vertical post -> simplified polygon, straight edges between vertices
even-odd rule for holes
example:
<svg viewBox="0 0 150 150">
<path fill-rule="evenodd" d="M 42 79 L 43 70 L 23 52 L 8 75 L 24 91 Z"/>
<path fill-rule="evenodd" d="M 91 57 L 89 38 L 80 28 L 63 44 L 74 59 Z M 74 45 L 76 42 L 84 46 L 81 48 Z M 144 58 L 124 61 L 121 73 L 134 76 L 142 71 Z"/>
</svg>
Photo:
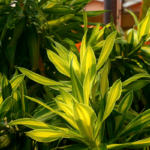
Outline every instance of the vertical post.
<svg viewBox="0 0 150 150">
<path fill-rule="evenodd" d="M 109 10 L 109 12 L 105 12 L 104 15 L 104 21 L 103 19 L 104 24 L 106 24 L 110 23 L 111 17 L 111 5 L 110 5 L 112 1 L 113 0 L 104 0 L 104 10 Z"/>
<path fill-rule="evenodd" d="M 104 23 L 105 24 L 106 24 L 110 23 L 111 19 L 111 13 L 113 16 L 114 22 L 116 25 L 116 18 L 117 4 L 117 0 L 104 0 L 104 8 L 105 10 L 109 10 L 109 12 L 104 13 L 104 21 L 103 19 Z"/>
</svg>

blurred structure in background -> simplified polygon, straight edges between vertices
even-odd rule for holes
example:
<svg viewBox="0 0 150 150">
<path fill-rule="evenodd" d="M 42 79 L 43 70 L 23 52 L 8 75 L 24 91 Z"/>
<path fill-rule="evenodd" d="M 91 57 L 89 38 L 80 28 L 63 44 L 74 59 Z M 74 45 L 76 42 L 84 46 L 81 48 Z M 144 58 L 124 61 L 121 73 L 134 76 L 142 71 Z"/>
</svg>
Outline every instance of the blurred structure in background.
<svg viewBox="0 0 150 150">
<path fill-rule="evenodd" d="M 134 21 L 133 17 L 127 12 L 123 9 L 127 9 L 133 11 L 137 16 L 139 19 L 139 16 L 141 8 L 142 0 L 93 0 L 87 4 L 85 8 L 86 11 L 92 11 L 103 10 L 105 9 L 110 10 L 110 13 L 108 12 L 102 15 L 100 15 L 96 17 L 89 17 L 88 20 L 90 22 L 94 22 L 109 23 L 110 21 L 110 14 L 112 13 L 114 19 L 114 23 L 119 26 L 120 26 L 125 30 L 126 30 L 130 28 L 135 24 Z"/>
</svg>

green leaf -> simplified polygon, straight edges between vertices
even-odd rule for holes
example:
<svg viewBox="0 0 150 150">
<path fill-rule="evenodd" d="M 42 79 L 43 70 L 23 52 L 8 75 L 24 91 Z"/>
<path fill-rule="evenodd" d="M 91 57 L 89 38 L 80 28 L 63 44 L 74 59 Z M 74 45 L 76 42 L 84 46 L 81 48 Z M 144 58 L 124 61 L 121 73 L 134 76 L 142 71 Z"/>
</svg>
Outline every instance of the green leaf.
<svg viewBox="0 0 150 150">
<path fill-rule="evenodd" d="M 12 97 L 14 101 L 14 112 L 16 113 L 20 110 L 22 106 L 21 103 L 21 96 L 20 92 L 16 90 L 16 92 L 15 90 L 12 94 Z"/>
<path fill-rule="evenodd" d="M 10 96 L 12 91 L 12 88 L 10 83 L 5 75 L 4 74 L 2 80 L 1 84 L 1 88 L 3 100 L 4 100 Z"/>
<path fill-rule="evenodd" d="M 133 16 L 136 26 L 138 26 L 139 22 L 137 16 L 131 11 L 126 9 L 124 10 L 128 12 Z"/>
<path fill-rule="evenodd" d="M 74 97 L 75 97 L 78 102 L 83 103 L 84 98 L 82 97 L 84 97 L 83 94 L 83 88 L 81 83 L 78 78 L 74 72 L 73 67 L 73 62 L 74 64 L 73 60 L 72 60 L 70 68 L 71 79 L 72 87 L 72 93 Z"/>
<path fill-rule="evenodd" d="M 123 88 L 122 92 L 127 92 L 131 90 L 135 91 L 140 89 L 145 86 L 149 83 L 150 83 L 150 81 L 148 80 L 136 80 L 138 81 L 134 81 L 128 85 Z"/>
<path fill-rule="evenodd" d="M 98 113 L 98 117 L 95 124 L 94 133 L 94 137 L 98 145 L 99 144 L 100 144 L 103 138 L 104 134 L 105 126 L 105 122 L 102 123 L 103 119 L 104 111 L 104 107 L 105 99 L 101 99 L 100 104 L 99 112 Z"/>
<path fill-rule="evenodd" d="M 122 83 L 122 87 L 124 87 L 131 83 L 132 82 L 137 80 L 141 78 L 150 78 L 150 75 L 145 73 L 139 73 L 141 74 L 137 74 L 131 77 Z"/>
<path fill-rule="evenodd" d="M 60 24 L 62 24 L 71 19 L 74 15 L 75 14 L 69 14 L 65 15 L 59 18 L 52 20 L 48 21 L 46 24 L 48 27 L 49 30 L 49 27 L 58 26 Z"/>
<path fill-rule="evenodd" d="M 62 85 L 62 84 L 53 80 L 47 78 L 39 75 L 35 73 L 24 68 L 18 67 L 19 70 L 25 75 L 32 80 L 43 85 Z"/>
<path fill-rule="evenodd" d="M 142 129 L 143 126 L 149 122 L 150 122 L 150 109 L 147 110 L 139 115 L 128 124 L 121 133 L 120 137 L 121 136 L 125 136 L 135 131 L 137 131 L 141 129 Z"/>
<path fill-rule="evenodd" d="M 86 3 L 85 4 L 91 1 L 92 0 L 72 0 L 71 3 L 69 1 L 70 5 L 70 6 L 81 5 L 82 3 Z"/>
<path fill-rule="evenodd" d="M 28 113 L 28 102 L 27 98 L 24 97 L 24 95 L 27 95 L 27 90 L 25 81 L 23 80 L 20 84 L 19 88 L 18 86 L 18 91 L 20 92 L 21 96 L 21 101 L 22 109 L 23 111 Z"/>
<path fill-rule="evenodd" d="M 116 134 L 120 131 L 124 123 L 124 122 L 126 115 L 127 112 L 131 105 L 133 98 L 133 92 L 132 91 L 130 92 L 124 96 L 124 97 L 121 101 L 118 108 L 118 112 L 125 114 L 123 115 L 118 116 L 115 118 L 116 122 L 116 126 L 115 130 Z"/>
<path fill-rule="evenodd" d="M 84 34 L 81 44 L 80 53 L 80 63 L 82 63 L 86 50 L 86 42 L 87 30 Z"/>
<path fill-rule="evenodd" d="M 2 92 L 0 90 L 0 106 L 3 101 Z"/>
<path fill-rule="evenodd" d="M 59 72 L 69 77 L 70 77 L 69 63 L 68 65 L 63 59 L 53 52 L 49 50 L 47 50 L 47 54 L 49 59 L 55 66 L 58 70 Z"/>
<path fill-rule="evenodd" d="M 150 14 L 149 14 L 139 23 L 138 28 L 138 40 L 140 41 L 142 37 L 142 36 L 147 35 L 148 38 L 150 34 L 150 25 L 149 27 L 150 21 Z"/>
<path fill-rule="evenodd" d="M 39 121 L 35 119 L 29 118 L 24 118 L 22 119 L 18 119 L 13 121 L 8 124 L 9 125 L 23 125 L 28 127 L 32 129 L 49 129 L 52 127 L 50 126 L 49 125 Z"/>
<path fill-rule="evenodd" d="M 128 46 L 128 50 L 131 51 L 133 47 L 134 41 L 134 30 L 132 29 L 130 33 L 129 33 L 127 38 Z"/>
<path fill-rule="evenodd" d="M 146 41 L 146 36 L 148 35 L 143 35 L 140 40 L 139 42 L 133 50 L 129 53 L 128 52 L 128 56 L 130 56 L 130 57 L 134 54 L 139 51 Z"/>
<path fill-rule="evenodd" d="M 92 17 L 97 16 L 106 12 L 108 12 L 108 10 L 101 10 L 97 11 L 87 11 L 86 14 L 87 12 L 87 17 Z M 82 16 L 83 15 L 82 11 L 80 11 L 75 15 Z"/>
<path fill-rule="evenodd" d="M 98 23 L 94 29 L 93 30 L 90 38 L 88 42 L 88 46 L 89 45 L 93 46 L 97 41 L 96 41 L 98 33 L 99 33 L 100 24 Z"/>
<path fill-rule="evenodd" d="M 105 41 L 104 45 L 101 52 L 99 59 L 98 58 L 97 70 L 99 70 L 108 58 L 113 48 L 114 43 L 117 32 L 116 30 L 115 32 L 111 33 L 107 38 Z"/>
<path fill-rule="evenodd" d="M 83 61 L 81 63 L 81 78 L 83 83 L 84 78 L 86 75 L 89 69 L 90 71 L 91 69 L 91 73 L 90 77 L 92 80 L 96 73 L 96 60 L 95 55 L 93 51 L 91 46 L 88 46 L 88 47 L 83 58 Z"/>
<path fill-rule="evenodd" d="M 0 106 L 0 118 L 2 118 L 7 117 L 7 116 L 11 111 L 12 106 L 13 107 L 14 102 L 11 96 L 7 98 L 6 97 L 5 102 L 4 100 Z"/>
<path fill-rule="evenodd" d="M 134 148 L 143 148 L 149 146 L 150 146 L 150 138 L 147 138 L 145 139 L 133 142 L 121 144 L 113 144 L 107 145 L 107 149 L 110 150 L 112 150 L 121 149 L 125 147 Z"/>
<path fill-rule="evenodd" d="M 10 80 L 10 81 L 12 88 L 13 91 L 15 91 L 19 85 L 23 80 L 25 76 L 26 75 L 18 75 L 14 77 Z"/>
<path fill-rule="evenodd" d="M 93 132 L 94 124 L 97 118 L 95 113 L 92 108 L 86 105 L 74 102 L 73 108 L 74 118 L 78 126 L 80 132 L 83 137 L 89 139 L 93 140 L 94 136 L 93 138 Z"/>
<path fill-rule="evenodd" d="M 105 112 L 104 111 L 103 121 L 109 116 L 113 109 L 117 100 L 120 98 L 122 90 L 122 84 L 120 80 L 121 79 L 118 80 L 114 83 L 110 89 L 106 103 Z"/>
<path fill-rule="evenodd" d="M 40 142 L 50 142 L 58 140 L 58 139 L 64 137 L 62 138 L 67 138 L 72 137 L 66 133 L 65 132 L 60 130 L 46 129 L 37 129 L 29 132 L 26 132 L 27 135 L 33 139 Z"/>
<path fill-rule="evenodd" d="M 10 47 L 14 45 L 20 37 L 22 34 L 26 26 L 27 17 L 26 19 L 26 17 L 22 17 L 19 21 L 20 22 L 16 22 L 15 26 L 14 33 L 13 37 L 8 47 Z"/>
<path fill-rule="evenodd" d="M 53 6 L 53 9 L 52 7 L 50 8 L 45 7 L 43 11 L 45 13 L 50 14 L 54 14 L 56 15 L 63 14 L 61 15 L 65 14 L 69 14 L 73 13 L 74 10 L 70 7 L 62 5 L 63 6 L 59 5 L 55 5 L 57 6 Z"/>
<path fill-rule="evenodd" d="M 83 88 L 84 100 L 84 104 L 88 105 L 89 107 L 89 102 L 90 104 L 89 99 L 89 98 L 91 90 L 91 86 L 90 88 L 91 84 L 91 69 L 89 69 L 89 70 L 85 77 L 83 84 Z"/>
<path fill-rule="evenodd" d="M 108 74 L 108 63 L 103 69 L 101 73 L 100 84 L 102 97 L 104 98 L 105 94 L 106 93 L 108 88 L 109 88 Z"/>
<path fill-rule="evenodd" d="M 71 60 L 73 59 L 73 66 L 75 74 L 77 75 L 80 80 L 81 78 L 80 66 L 77 58 L 75 54 L 71 51 L 70 50 L 69 59 L 69 64 L 71 64 Z"/>
</svg>

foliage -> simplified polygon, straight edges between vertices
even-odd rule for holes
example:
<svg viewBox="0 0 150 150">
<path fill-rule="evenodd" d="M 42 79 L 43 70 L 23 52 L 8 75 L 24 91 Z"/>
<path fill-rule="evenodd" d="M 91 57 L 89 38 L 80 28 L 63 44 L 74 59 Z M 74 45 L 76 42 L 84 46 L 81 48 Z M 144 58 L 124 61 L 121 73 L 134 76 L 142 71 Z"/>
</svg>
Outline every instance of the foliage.
<svg viewBox="0 0 150 150">
<path fill-rule="evenodd" d="M 1 43 L 3 62 L 9 61 L 10 65 L 10 74 L 11 76 L 15 65 L 19 66 L 18 69 L 23 75 L 18 75 L 18 70 L 9 82 L 5 75 L 1 76 L 0 107 L 0 118 L 2 123 L 1 138 L 2 143 L 0 148 L 17 149 L 46 149 L 58 149 L 73 150 L 78 148 L 82 150 L 121 149 L 145 149 L 150 146 L 149 131 L 150 114 L 148 98 L 148 90 L 150 80 L 149 69 L 149 46 L 143 43 L 149 41 L 149 30 L 150 13 L 148 12 L 146 17 L 140 22 L 132 12 L 128 11 L 134 18 L 136 22 L 137 30 L 131 28 L 127 33 L 127 37 L 122 37 L 112 22 L 101 29 L 98 23 L 94 29 L 87 29 L 87 15 L 92 16 L 92 12 L 78 12 L 85 6 L 85 0 L 65 1 L 52 1 L 43 0 L 39 2 L 30 0 L 24 1 L 16 1 L 16 7 L 10 7 L 10 1 L 2 1 L 2 8 L 8 8 L 1 11 L 1 19 L 4 12 L 8 24 L 4 22 L 1 32 Z M 34 72 L 38 66 L 40 54 L 45 65 L 47 77 L 42 76 L 38 74 L 40 69 L 35 73 L 28 69 L 33 68 Z M 15 64 L 16 56 L 21 54 L 16 52 L 23 41 L 25 47 L 28 51 L 28 55 L 23 53 L 21 58 L 22 64 Z M 75 45 L 76 41 L 81 43 L 80 53 Z M 7 74 L 4 70 L 7 66 L 2 66 L 2 72 Z M 105 11 L 94 12 L 95 16 Z M 84 29 L 78 25 L 84 22 Z M 26 78 L 27 88 L 24 79 L 25 74 L 28 78 Z M 46 54 L 51 62 L 47 62 Z M 143 105 L 146 110 L 141 112 Z M 42 89 L 40 84 L 44 85 L 44 90 Z M 138 99 L 143 103 L 141 107 Z M 65 31 L 70 31 L 68 35 Z M 29 58 L 31 66 L 28 64 Z M 84 37 L 80 36 L 84 33 Z M 8 39 L 11 35 L 12 38 Z"/>
<path fill-rule="evenodd" d="M 44 64 L 47 61 L 46 56 L 46 52 L 45 48 L 49 48 L 52 49 L 51 43 L 53 39 L 65 45 L 64 41 L 63 41 L 66 37 L 72 39 L 75 43 L 82 39 L 81 38 L 84 32 L 79 25 L 83 23 L 82 11 L 79 11 L 91 0 L 85 1 L 87 0 L 78 1 L 80 0 L 73 1 L 59 0 L 43 0 L 39 1 L 29 0 L 22 0 L 14 1 L 10 0 L 5 1 L 1 0 L 0 3 L 0 21 L 1 25 L 0 26 L 0 56 L 1 60 L 0 65 L 0 72 L 4 73 L 9 78 L 14 72 L 14 66 L 22 66 L 26 68 L 36 71 L 38 67 L 41 74 L 43 74 L 40 67 L 41 65 L 43 70 Z M 94 12 L 89 12 L 87 16 L 96 16 L 106 11 L 96 11 Z M 71 30 L 75 30 L 79 33 L 76 34 L 72 33 Z M 51 37 L 51 40 L 46 38 L 47 36 Z M 43 60 L 42 61 L 40 66 L 39 59 Z"/>
<path fill-rule="evenodd" d="M 83 149 L 91 149 L 95 150 L 106 149 L 121 149 L 125 147 L 130 148 L 144 148 L 150 145 L 149 138 L 148 139 L 149 133 L 144 132 L 149 130 L 149 109 L 139 114 L 134 111 L 130 108 L 133 100 L 133 90 L 138 90 L 143 86 L 143 82 L 147 82 L 150 77 L 150 75 L 146 73 L 137 74 L 123 82 L 119 79 L 117 80 L 109 87 L 108 75 L 110 70 L 110 64 L 111 60 L 109 57 L 113 50 L 113 46 L 118 39 L 116 37 L 119 33 L 115 31 L 108 35 L 103 43 L 100 55 L 97 60 L 94 52 L 95 42 L 97 42 L 97 38 L 100 38 L 99 34 L 102 36 L 105 29 L 99 31 L 99 23 L 94 29 L 88 42 L 86 42 L 86 31 L 82 40 L 80 56 L 76 55 L 72 51 L 68 51 L 65 47 L 55 41 L 57 54 L 50 50 L 47 50 L 47 54 L 50 60 L 55 66 L 60 73 L 68 77 L 68 80 L 63 82 L 59 82 L 43 77 L 24 68 L 18 68 L 20 71 L 31 79 L 41 84 L 50 86 L 50 88 L 57 90 L 61 93 L 54 98 L 54 103 L 59 109 L 57 111 L 43 101 L 27 96 L 24 97 L 43 106 L 51 112 L 56 114 L 62 118 L 61 122 L 49 124 L 42 122 L 40 122 L 32 118 L 19 119 L 9 123 L 9 125 L 24 125 L 34 130 L 25 133 L 26 135 L 39 142 L 52 142 L 64 138 L 70 139 L 77 142 L 77 144 L 61 147 L 63 149 L 70 150 L 78 148 Z M 121 38 L 121 43 L 124 41 Z M 133 84 L 137 83 L 137 85 Z"/>
</svg>

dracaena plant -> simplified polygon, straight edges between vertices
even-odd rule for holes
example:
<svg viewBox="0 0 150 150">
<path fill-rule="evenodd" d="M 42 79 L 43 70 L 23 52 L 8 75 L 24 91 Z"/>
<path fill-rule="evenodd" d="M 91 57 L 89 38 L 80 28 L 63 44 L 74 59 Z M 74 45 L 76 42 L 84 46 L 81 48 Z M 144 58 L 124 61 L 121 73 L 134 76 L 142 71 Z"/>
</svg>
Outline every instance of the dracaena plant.
<svg viewBox="0 0 150 150">
<path fill-rule="evenodd" d="M 147 11 L 147 14 L 144 19 L 140 22 L 138 20 L 134 13 L 128 10 L 127 11 L 134 17 L 135 23 L 135 28 L 133 27 L 132 29 L 128 30 L 126 36 L 122 37 L 119 31 L 118 31 L 113 48 L 109 57 L 110 59 L 111 64 L 109 78 L 109 82 L 111 86 L 117 79 L 121 78 L 122 81 L 124 81 L 130 77 L 136 74 L 141 73 L 150 73 L 149 66 L 150 58 L 149 60 L 149 55 L 150 47 L 148 44 L 148 42 L 150 38 L 149 32 L 150 28 L 149 26 L 150 14 L 150 10 Z M 109 35 L 116 30 L 116 27 L 115 27 L 112 22 L 111 24 L 106 25 L 103 29 L 99 30 L 99 25 L 97 25 L 93 31 L 91 36 L 88 40 L 87 44 L 90 44 L 93 49 L 97 59 L 103 48 L 105 41 L 108 36 Z M 135 109 L 140 112 L 143 108 L 148 108 L 150 107 L 149 102 L 149 91 L 148 93 L 150 86 L 149 81 L 140 81 L 140 80 L 133 83 L 134 89 L 134 106 L 133 104 L 134 109 Z M 139 90 L 138 90 L 134 87 L 139 87 Z M 131 84 L 129 87 L 133 88 Z M 139 99 L 140 101 L 140 106 L 139 103 Z"/>
<path fill-rule="evenodd" d="M 49 50 L 47 52 L 50 61 L 55 65 L 59 72 L 65 75 L 69 78 L 67 81 L 59 82 L 43 77 L 24 68 L 18 68 L 20 71 L 31 79 L 41 84 L 49 86 L 51 88 L 59 91 L 61 95 L 57 95 L 54 99 L 55 104 L 59 107 L 58 111 L 40 100 L 27 96 L 24 97 L 32 101 L 36 102 L 44 107 L 51 112 L 56 114 L 64 119 L 59 123 L 50 124 L 31 118 L 26 118 L 15 120 L 8 125 L 24 125 L 34 130 L 25 133 L 26 135 L 39 142 L 51 142 L 59 139 L 66 138 L 76 141 L 77 144 L 70 146 L 59 147 L 68 150 L 79 149 L 83 150 L 94 149 L 92 150 L 111 149 L 121 149 L 125 147 L 132 148 L 143 148 L 150 145 L 150 140 L 146 131 L 149 130 L 149 117 L 150 109 L 140 114 L 136 113 L 130 108 L 133 98 L 133 90 L 128 89 L 128 85 L 132 84 L 132 82 L 137 81 L 141 78 L 149 79 L 150 75 L 146 74 L 138 74 L 123 82 L 119 78 L 110 88 L 109 85 L 108 77 L 110 66 L 109 56 L 113 48 L 117 31 L 113 31 L 106 39 L 98 60 L 96 58 L 93 50 L 90 44 L 86 44 L 86 33 L 83 38 L 79 57 L 75 55 L 72 51 L 69 51 L 60 44 L 58 43 L 54 43 L 58 46 L 55 47 L 57 54 Z"/>
</svg>

